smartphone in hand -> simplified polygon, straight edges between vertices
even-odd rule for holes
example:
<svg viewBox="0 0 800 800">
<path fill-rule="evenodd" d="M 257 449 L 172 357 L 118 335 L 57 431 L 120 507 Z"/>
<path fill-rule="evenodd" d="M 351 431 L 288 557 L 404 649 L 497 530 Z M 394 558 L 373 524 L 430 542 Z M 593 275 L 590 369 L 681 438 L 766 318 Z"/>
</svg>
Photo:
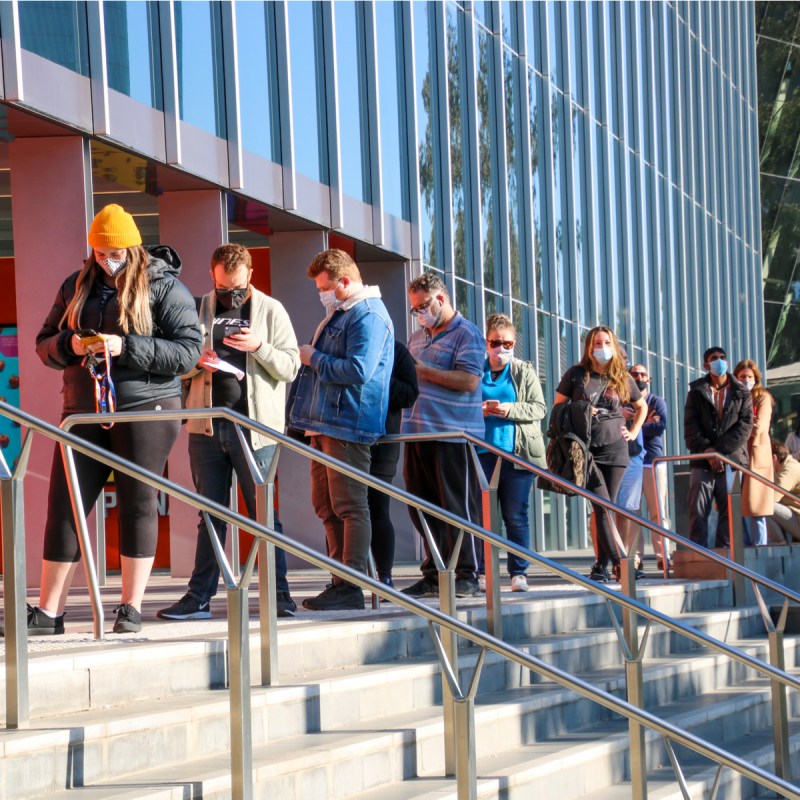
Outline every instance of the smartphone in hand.
<svg viewBox="0 0 800 800">
<path fill-rule="evenodd" d="M 99 333 L 92 329 L 80 329 L 75 332 L 80 339 L 83 346 L 88 348 L 91 345 L 104 342 L 103 338 Z"/>
</svg>

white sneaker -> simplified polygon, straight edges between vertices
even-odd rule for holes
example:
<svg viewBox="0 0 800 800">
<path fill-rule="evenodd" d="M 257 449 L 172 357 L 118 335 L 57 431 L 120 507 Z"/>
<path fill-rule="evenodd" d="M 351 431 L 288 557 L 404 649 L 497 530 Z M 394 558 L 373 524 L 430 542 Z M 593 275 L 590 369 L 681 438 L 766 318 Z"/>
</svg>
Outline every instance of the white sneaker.
<svg viewBox="0 0 800 800">
<path fill-rule="evenodd" d="M 516 575 L 512 576 L 511 583 L 511 588 L 512 592 L 525 592 L 529 591 L 529 586 L 525 575 Z"/>
<path fill-rule="evenodd" d="M 486 578 L 484 574 L 478 574 L 478 587 L 480 592 L 485 593 L 487 589 Z"/>
</svg>

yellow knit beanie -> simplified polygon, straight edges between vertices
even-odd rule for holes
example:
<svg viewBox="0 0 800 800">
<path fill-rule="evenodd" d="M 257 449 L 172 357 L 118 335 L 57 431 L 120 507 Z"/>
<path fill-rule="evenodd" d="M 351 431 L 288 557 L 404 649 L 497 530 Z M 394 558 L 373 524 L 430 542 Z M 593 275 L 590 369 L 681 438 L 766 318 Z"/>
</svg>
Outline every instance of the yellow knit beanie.
<svg viewBox="0 0 800 800">
<path fill-rule="evenodd" d="M 124 249 L 142 244 L 141 235 L 131 214 L 127 213 L 122 207 L 116 204 L 108 204 L 95 217 L 89 230 L 88 242 L 93 248 L 110 249 Z"/>
</svg>

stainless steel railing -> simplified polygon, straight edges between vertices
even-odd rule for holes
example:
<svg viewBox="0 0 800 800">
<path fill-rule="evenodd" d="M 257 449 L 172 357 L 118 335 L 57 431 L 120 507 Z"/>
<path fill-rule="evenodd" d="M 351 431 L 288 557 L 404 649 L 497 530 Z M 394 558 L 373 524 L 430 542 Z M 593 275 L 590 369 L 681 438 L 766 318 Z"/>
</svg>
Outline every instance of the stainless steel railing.
<svg viewBox="0 0 800 800">
<path fill-rule="evenodd" d="M 799 788 L 729 753 L 591 685 L 462 622 L 442 610 L 437 611 L 234 512 L 55 427 L 0 402 L 0 413 L 57 442 L 64 448 L 83 453 L 195 507 L 252 533 L 260 543 L 275 544 L 310 563 L 391 600 L 396 604 L 428 620 L 441 661 L 444 680 L 450 688 L 454 703 L 453 728 L 447 747 L 455 750 L 459 798 L 476 797 L 474 731 L 470 729 L 479 668 L 465 692 L 460 683 L 456 650 L 451 658 L 434 625 L 470 641 L 484 652 L 488 648 L 624 716 L 636 724 L 656 731 L 664 737 L 667 749 L 673 757 L 673 741 L 715 760 L 720 769 L 726 765 L 761 785 L 800 800 Z M 779 684 L 800 688 L 800 682 L 790 675 L 652 609 L 634 599 L 591 582 L 576 573 L 471 523 L 358 471 L 231 411 L 213 409 L 194 414 L 187 412 L 157 412 L 158 418 L 215 415 L 269 435 L 283 446 L 328 465 L 444 521 L 458 526 L 464 536 L 467 532 L 535 562 L 555 574 L 623 606 L 626 611 L 653 620 L 744 663 Z M 234 787 L 236 797 L 252 797 L 252 743 L 249 725 L 249 664 L 244 656 L 249 652 L 246 593 L 256 551 L 254 547 L 241 581 L 236 584 L 215 535 L 213 539 L 228 592 L 231 665 L 231 689 Z M 12 600 L 16 624 L 17 650 L 25 650 L 27 635 L 24 623 L 24 606 Z M 453 578 L 452 565 L 441 565 L 440 585 L 451 593 Z M 147 418 L 148 412 L 130 412 L 112 415 L 117 422 Z M 631 655 L 640 662 L 647 636 L 647 630 L 640 647 Z M 688 791 L 680 769 L 675 773 L 684 791 Z M 96 415 L 81 415 L 82 421 L 99 421 Z M 27 673 L 10 678 L 27 683 Z M 602 500 L 604 507 L 628 513 Z M 571 484 L 554 476 L 549 476 L 566 486 Z M 82 515 L 82 505 L 76 505 L 77 512 Z M 589 493 L 584 493 L 587 499 L 596 499 Z M 448 602 L 442 593 L 442 607 Z M 546 471 L 532 468 L 539 475 Z"/>
</svg>

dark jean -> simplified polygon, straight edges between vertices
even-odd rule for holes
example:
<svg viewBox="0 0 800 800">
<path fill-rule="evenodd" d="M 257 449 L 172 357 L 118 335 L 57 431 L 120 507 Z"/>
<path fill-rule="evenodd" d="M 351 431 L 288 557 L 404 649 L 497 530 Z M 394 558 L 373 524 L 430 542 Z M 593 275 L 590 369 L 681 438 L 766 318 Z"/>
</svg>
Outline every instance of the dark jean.
<svg viewBox="0 0 800 800">
<path fill-rule="evenodd" d="M 533 472 L 516 469 L 510 461 L 503 459 L 497 492 L 497 496 L 508 540 L 530 550 L 529 501 L 533 480 Z M 510 576 L 525 575 L 528 567 L 528 562 L 514 554 L 509 552 L 507 556 L 507 569 Z M 479 459 L 487 479 L 490 480 L 498 458 L 493 453 L 479 453 Z M 478 572 L 484 574 L 484 547 L 478 546 Z"/>
<path fill-rule="evenodd" d="M 227 420 L 213 420 L 214 432 L 212 436 L 200 434 L 189 434 L 189 452 L 191 469 L 196 491 L 208 499 L 229 507 L 233 473 L 235 471 L 244 498 L 248 516 L 252 519 L 256 518 L 255 484 L 233 424 Z M 220 571 L 210 538 L 201 514 L 199 524 L 194 568 L 188 587 L 189 594 L 203 602 L 210 600 L 217 593 Z M 284 550 L 275 547 L 276 591 L 288 591 L 287 570 Z M 261 474 L 265 475 L 274 456 L 276 445 L 270 445 L 254 451 L 254 457 Z M 223 547 L 226 541 L 227 525 L 223 520 L 212 516 L 215 529 Z M 275 520 L 275 530 L 282 533 L 282 528 L 276 515 Z M 244 431 L 249 443 L 249 431 Z"/>
<path fill-rule="evenodd" d="M 693 467 L 690 471 L 690 480 L 688 500 L 689 510 L 689 536 L 692 541 L 705 547 L 709 547 L 709 530 L 712 511 L 716 511 L 716 520 L 714 542 L 714 548 L 728 548 L 730 543 L 729 530 L 729 494 L 732 487 L 733 475 L 731 468 L 726 466 L 724 472 L 716 472 L 704 467 Z"/>
</svg>

